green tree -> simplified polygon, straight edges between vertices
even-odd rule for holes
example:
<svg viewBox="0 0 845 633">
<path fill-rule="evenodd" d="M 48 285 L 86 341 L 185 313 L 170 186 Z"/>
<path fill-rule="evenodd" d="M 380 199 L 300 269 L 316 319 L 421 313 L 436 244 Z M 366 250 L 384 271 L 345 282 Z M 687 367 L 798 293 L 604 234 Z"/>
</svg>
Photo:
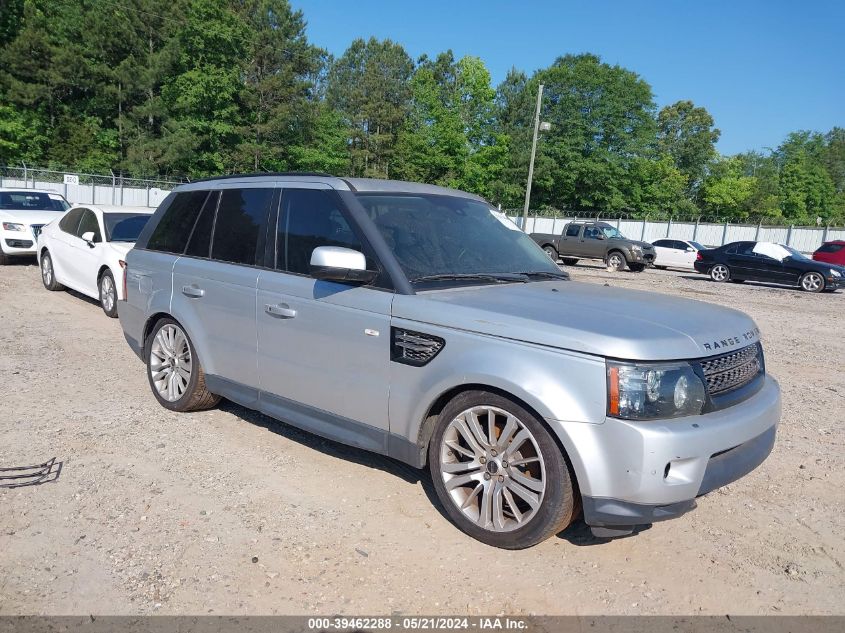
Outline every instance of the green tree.
<svg viewBox="0 0 845 633">
<path fill-rule="evenodd" d="M 782 211 L 785 219 L 794 223 L 815 224 L 819 216 L 823 221 L 835 218 L 835 188 L 830 176 L 822 166 L 815 162 L 805 153 L 791 154 L 780 173 L 779 185 Z"/>
<path fill-rule="evenodd" d="M 339 59 L 334 62 L 328 75 L 326 93 L 328 104 L 340 113 L 352 133 L 350 139 L 351 171 L 354 176 L 390 177 L 396 167 L 392 162 L 395 151 L 396 140 L 408 113 L 410 94 L 410 79 L 415 65 L 402 46 L 390 40 L 379 41 L 371 37 L 368 41 L 356 39 Z"/>
<path fill-rule="evenodd" d="M 743 170 L 743 161 L 737 157 L 718 159 L 712 166 L 702 185 L 700 194 L 704 210 L 708 214 L 730 218 L 742 218 L 748 215 L 748 201 L 754 193 L 756 185 L 756 177 L 744 175 Z"/>
<path fill-rule="evenodd" d="M 657 118 L 658 131 L 657 140 L 660 151 L 671 157 L 676 167 L 687 179 L 686 190 L 690 198 L 694 198 L 698 188 L 705 175 L 708 164 L 718 156 L 715 145 L 720 136 L 720 131 L 714 127 L 714 119 L 705 108 L 695 106 L 691 100 L 677 102 L 661 109 Z"/>
</svg>

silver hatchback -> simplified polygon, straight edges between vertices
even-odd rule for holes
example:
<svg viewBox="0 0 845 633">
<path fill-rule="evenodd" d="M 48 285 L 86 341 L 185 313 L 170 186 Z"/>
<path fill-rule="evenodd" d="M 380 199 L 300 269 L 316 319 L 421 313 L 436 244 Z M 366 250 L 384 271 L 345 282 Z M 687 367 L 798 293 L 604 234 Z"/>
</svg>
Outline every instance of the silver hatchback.
<svg viewBox="0 0 845 633">
<path fill-rule="evenodd" d="M 451 520 L 469 535 L 500 548 L 526 548 L 567 527 L 580 514 L 598 537 L 629 535 L 637 526 L 678 516 L 695 507 L 695 498 L 753 471 L 771 451 L 780 414 L 780 388 L 766 373 L 758 327 L 744 313 L 704 303 L 572 282 L 530 238 L 481 198 L 459 191 L 412 183 L 299 174 L 215 178 L 180 186 L 163 202 L 127 256 L 124 279 L 126 300 L 119 302 L 119 317 L 128 343 L 145 362 L 152 393 L 164 407 L 180 412 L 212 407 L 223 397 L 330 439 L 389 456 L 431 472 L 434 486 Z"/>
</svg>

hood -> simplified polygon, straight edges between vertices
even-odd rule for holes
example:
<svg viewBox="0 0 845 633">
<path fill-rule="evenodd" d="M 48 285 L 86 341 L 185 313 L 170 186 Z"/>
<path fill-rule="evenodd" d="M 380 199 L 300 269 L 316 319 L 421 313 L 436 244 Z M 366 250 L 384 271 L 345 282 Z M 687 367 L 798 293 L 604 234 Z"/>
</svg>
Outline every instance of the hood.
<svg viewBox="0 0 845 633">
<path fill-rule="evenodd" d="M 28 224 L 46 224 L 61 217 L 65 213 L 62 211 L 44 211 L 24 210 L 4 209 L 0 211 L 0 216 L 4 221 Z"/>
<path fill-rule="evenodd" d="M 653 250 L 654 246 L 650 243 L 643 241 L 627 239 L 611 238 L 613 239 L 608 240 L 612 242 L 619 241 L 639 246 L 645 250 Z"/>
<path fill-rule="evenodd" d="M 759 331 L 752 318 L 739 311 L 694 300 L 676 298 L 655 293 L 600 286 L 581 282 L 549 281 L 433 291 L 412 295 L 396 295 L 393 304 L 393 316 L 410 320 L 606 357 L 631 360 L 666 360 L 699 358 L 735 350 L 759 340 Z"/>
</svg>

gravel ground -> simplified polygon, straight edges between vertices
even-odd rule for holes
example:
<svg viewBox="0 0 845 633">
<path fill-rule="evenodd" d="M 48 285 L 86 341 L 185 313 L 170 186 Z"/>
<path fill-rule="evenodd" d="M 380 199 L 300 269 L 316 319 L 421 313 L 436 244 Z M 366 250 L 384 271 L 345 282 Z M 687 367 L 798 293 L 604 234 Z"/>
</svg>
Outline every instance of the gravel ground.
<svg viewBox="0 0 845 633">
<path fill-rule="evenodd" d="M 498 614 L 764 614 L 845 613 L 845 461 L 843 419 L 845 380 L 844 293 L 814 295 L 762 285 L 717 285 L 691 273 L 655 271 L 612 274 L 590 264 L 569 269 L 576 281 L 640 288 L 744 309 L 762 328 L 768 367 L 783 387 L 784 414 L 773 456 L 753 474 L 700 500 L 697 511 L 626 538 L 602 543 L 581 522 L 531 550 L 511 552 L 489 548 L 463 535 L 444 518 L 426 475 L 391 460 L 324 441 L 225 401 L 214 411 L 176 415 L 159 406 L 149 391 L 143 367 L 124 342 L 118 321 L 107 319 L 95 303 L 73 293 L 44 291 L 35 265 L 14 265 L 0 269 L 0 375 L 4 376 L 0 426 L 0 467 L 30 465 L 55 457 L 63 466 L 55 482 L 0 491 L 0 614 Z"/>
</svg>

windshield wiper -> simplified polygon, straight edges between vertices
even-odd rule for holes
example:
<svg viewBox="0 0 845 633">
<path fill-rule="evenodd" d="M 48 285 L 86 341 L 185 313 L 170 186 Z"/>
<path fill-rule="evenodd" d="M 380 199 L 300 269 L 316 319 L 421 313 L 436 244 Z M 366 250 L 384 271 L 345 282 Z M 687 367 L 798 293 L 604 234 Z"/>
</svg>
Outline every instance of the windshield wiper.
<svg viewBox="0 0 845 633">
<path fill-rule="evenodd" d="M 446 273 L 442 274 L 425 275 L 409 279 L 413 283 L 431 281 L 464 280 L 474 280 L 491 281 L 495 283 L 527 282 L 526 275 L 519 273 Z"/>
<path fill-rule="evenodd" d="M 517 273 L 529 277 L 542 277 L 552 279 L 562 279 L 566 280 L 570 279 L 570 275 L 566 272 L 538 271 L 530 271 L 524 272 Z"/>
</svg>

